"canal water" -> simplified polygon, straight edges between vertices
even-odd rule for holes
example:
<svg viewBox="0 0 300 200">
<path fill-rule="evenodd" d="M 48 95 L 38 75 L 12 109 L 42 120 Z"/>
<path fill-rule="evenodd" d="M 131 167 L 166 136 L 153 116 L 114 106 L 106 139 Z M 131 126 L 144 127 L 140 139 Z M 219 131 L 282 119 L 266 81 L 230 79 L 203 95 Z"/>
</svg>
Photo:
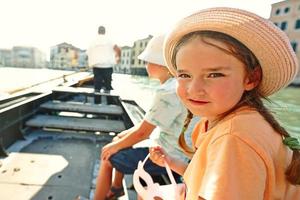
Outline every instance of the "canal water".
<svg viewBox="0 0 300 200">
<path fill-rule="evenodd" d="M 276 117 L 281 123 L 283 127 L 287 129 L 291 134 L 300 138 L 300 87 L 287 87 L 274 95 L 270 97 L 271 103 L 266 102 L 267 106 L 272 110 Z M 152 80 L 146 77 L 115 74 L 114 73 L 113 80 L 113 85 L 114 89 L 118 91 L 121 97 L 125 98 L 134 99 L 141 106 L 145 109 L 149 108 L 155 89 L 159 85 L 158 81 Z"/>
<path fill-rule="evenodd" d="M 277 118 L 286 129 L 292 134 L 300 138 L 300 87 L 296 88 L 294 87 L 289 87 L 283 90 L 270 97 L 273 103 L 268 105 L 272 110 Z M 147 77 L 118 74 L 113 74 L 113 87 L 120 96 L 124 99 L 130 99 L 134 100 L 145 110 L 149 109 L 156 88 L 159 84 L 158 81 L 150 79 Z M 69 71 L 65 71 L 44 69 L 28 69 L 14 68 L 0 67 L 0 98 L 4 96 L 8 91 L 16 89 L 20 87 L 26 87 L 58 76 L 67 75 L 73 72 Z"/>
</svg>

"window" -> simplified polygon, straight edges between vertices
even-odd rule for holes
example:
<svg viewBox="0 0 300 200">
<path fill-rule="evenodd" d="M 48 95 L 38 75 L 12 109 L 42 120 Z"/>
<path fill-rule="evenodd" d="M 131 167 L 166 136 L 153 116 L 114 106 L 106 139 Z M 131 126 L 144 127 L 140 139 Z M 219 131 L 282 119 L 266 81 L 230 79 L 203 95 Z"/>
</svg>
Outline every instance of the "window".
<svg viewBox="0 0 300 200">
<path fill-rule="evenodd" d="M 297 52 L 297 46 L 298 46 L 297 42 L 293 41 L 295 42 L 291 42 L 291 45 L 294 51 Z"/>
<path fill-rule="evenodd" d="M 295 29 L 300 29 L 300 19 L 298 19 L 295 24 Z"/>
<path fill-rule="evenodd" d="M 141 60 L 140 61 L 139 59 L 138 64 L 141 65 Z"/>
<path fill-rule="evenodd" d="M 277 26 L 278 26 L 278 23 L 276 22 L 273 23 Z"/>
<path fill-rule="evenodd" d="M 287 28 L 287 22 L 285 20 L 283 23 L 282 21 L 281 28 L 282 30 L 286 30 Z"/>
<path fill-rule="evenodd" d="M 284 10 L 284 13 L 288 13 L 290 10 L 289 6 L 288 8 L 287 6 Z"/>
<path fill-rule="evenodd" d="M 276 15 L 279 15 L 280 13 L 280 9 L 277 9 L 275 12 Z"/>
<path fill-rule="evenodd" d="M 135 63 L 134 59 L 132 59 L 131 62 L 132 65 L 136 64 Z"/>
<path fill-rule="evenodd" d="M 141 47 L 142 47 L 143 43 L 141 41 L 140 46 Z"/>
</svg>

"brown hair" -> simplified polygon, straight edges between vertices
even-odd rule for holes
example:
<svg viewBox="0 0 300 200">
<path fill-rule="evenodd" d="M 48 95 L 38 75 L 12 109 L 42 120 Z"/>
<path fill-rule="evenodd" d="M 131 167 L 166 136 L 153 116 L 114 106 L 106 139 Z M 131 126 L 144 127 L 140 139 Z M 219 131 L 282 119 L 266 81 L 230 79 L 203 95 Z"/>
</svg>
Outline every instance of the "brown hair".
<svg viewBox="0 0 300 200">
<path fill-rule="evenodd" d="M 180 135 L 178 141 L 179 146 L 181 147 L 185 154 L 191 158 L 193 155 L 195 151 L 195 149 L 191 147 L 188 146 L 185 140 L 185 133 L 193 117 L 193 115 L 188 109 L 188 113 L 186 118 L 184 122 L 184 126 L 183 127 Z"/>
<path fill-rule="evenodd" d="M 228 54 L 230 54 L 242 62 L 246 66 L 246 70 L 249 76 L 253 81 L 257 80 L 257 77 L 255 77 L 255 72 L 258 68 L 261 70 L 259 62 L 253 53 L 245 46 L 240 42 L 230 36 L 223 33 L 211 31 L 196 31 L 188 34 L 181 38 L 181 40 L 177 43 L 172 55 L 171 59 L 173 65 L 177 68 L 176 63 L 176 55 L 181 47 L 188 43 L 190 41 L 196 39 L 200 39 L 204 42 L 213 46 L 223 51 Z M 220 116 L 219 120 L 223 118 L 230 113 L 239 108 L 243 106 L 248 106 L 258 111 L 268 123 L 272 126 L 274 130 L 282 136 L 282 138 L 286 138 L 290 136 L 288 132 L 278 123 L 272 114 L 268 109 L 263 103 L 262 99 L 272 102 L 268 98 L 260 94 L 256 86 L 255 88 L 250 91 L 245 91 L 240 101 L 231 109 L 225 113 Z M 285 173 L 288 181 L 293 184 L 300 184 L 300 152 L 296 149 L 292 149 L 293 153 L 292 160 Z M 188 154 L 193 154 L 194 149 L 188 146 L 185 141 L 184 135 L 186 128 L 184 128 L 181 133 L 178 142 L 181 148 Z M 227 45 L 228 49 L 222 48 L 205 40 L 205 39 L 209 38 L 214 39 L 223 43 Z M 189 122 L 188 118 L 192 117 L 191 113 L 187 117 L 186 122 Z M 185 123 L 186 127 L 189 125 Z"/>
</svg>

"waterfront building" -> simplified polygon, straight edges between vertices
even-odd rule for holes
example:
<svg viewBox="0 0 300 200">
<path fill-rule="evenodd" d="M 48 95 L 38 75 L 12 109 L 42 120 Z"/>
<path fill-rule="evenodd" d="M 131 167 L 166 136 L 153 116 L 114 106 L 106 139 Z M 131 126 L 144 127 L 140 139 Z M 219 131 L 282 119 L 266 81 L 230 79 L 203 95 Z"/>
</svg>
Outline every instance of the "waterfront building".
<svg viewBox="0 0 300 200">
<path fill-rule="evenodd" d="M 46 65 L 46 57 L 44 53 L 38 49 L 34 47 L 16 46 L 12 48 L 12 55 L 11 53 L 12 59 L 12 65 L 13 67 L 32 68 L 44 68 Z"/>
<path fill-rule="evenodd" d="M 114 67 L 114 72 L 121 73 L 131 74 L 136 75 L 147 75 L 146 67 L 145 66 L 145 62 L 138 59 L 138 55 L 145 49 L 149 41 L 149 40 L 154 36 L 150 35 L 148 37 L 141 39 L 135 41 L 133 47 L 127 46 L 125 46 L 121 47 L 121 59 L 119 64 Z"/>
<path fill-rule="evenodd" d="M 121 48 L 121 60 L 119 65 L 117 65 L 117 72 L 129 74 L 131 73 L 130 67 L 131 68 L 132 49 L 132 47 L 126 46 L 125 46 Z"/>
<path fill-rule="evenodd" d="M 297 56 L 298 60 L 299 63 L 300 61 L 300 0 L 287 0 L 272 4 L 272 8 L 271 12 L 270 19 L 273 23 L 287 34 L 290 40 L 290 42 Z M 299 72 L 294 82 L 294 84 L 300 85 L 300 72 Z"/>
<path fill-rule="evenodd" d="M 147 72 L 145 66 L 145 62 L 140 60 L 137 58 L 140 53 L 145 49 L 149 41 L 153 36 L 151 35 L 150 34 L 147 38 L 141 39 L 135 41 L 134 44 L 132 48 L 131 55 L 131 60 L 130 64 L 131 74 L 138 75 L 147 75 Z"/>
<path fill-rule="evenodd" d="M 86 50 L 82 50 L 80 49 L 78 53 L 79 57 L 78 55 L 78 67 L 81 68 L 86 68 L 88 67 L 87 62 L 87 57 Z"/>
<path fill-rule="evenodd" d="M 0 66 L 2 66 L 11 67 L 12 65 L 12 51 L 9 49 L 0 49 Z"/>
<path fill-rule="evenodd" d="M 52 47 L 51 46 L 50 55 L 50 66 L 51 68 L 60 69 L 72 69 L 86 66 L 86 58 L 85 51 L 78 48 L 70 44 L 64 42 Z"/>
</svg>

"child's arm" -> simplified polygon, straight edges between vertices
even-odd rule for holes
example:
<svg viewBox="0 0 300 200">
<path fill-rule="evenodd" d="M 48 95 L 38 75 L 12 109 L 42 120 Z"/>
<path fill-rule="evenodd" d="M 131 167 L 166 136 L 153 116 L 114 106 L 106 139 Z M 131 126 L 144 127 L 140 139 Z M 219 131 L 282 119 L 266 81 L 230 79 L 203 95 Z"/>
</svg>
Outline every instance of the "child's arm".
<svg viewBox="0 0 300 200">
<path fill-rule="evenodd" d="M 180 160 L 174 158 L 167 154 L 160 146 L 155 146 L 157 147 L 152 147 L 149 149 L 150 155 L 150 159 L 156 164 L 162 167 L 164 167 L 164 162 L 167 162 L 172 171 L 174 171 L 180 175 L 182 176 L 184 173 L 187 167 L 187 163 L 184 162 Z"/>
<path fill-rule="evenodd" d="M 114 136 L 112 141 L 116 141 L 120 139 L 131 132 L 135 129 L 135 127 L 131 127 L 130 129 L 125 130 L 118 134 Z"/>
<path fill-rule="evenodd" d="M 108 160 L 110 156 L 114 154 L 122 149 L 129 147 L 149 137 L 152 132 L 155 128 L 156 126 L 153 125 L 149 123 L 145 120 L 144 119 L 141 123 L 129 129 L 128 131 L 124 132 L 120 138 L 115 138 L 114 141 L 106 145 L 102 148 L 101 157 L 101 159 L 106 160 Z"/>
</svg>

